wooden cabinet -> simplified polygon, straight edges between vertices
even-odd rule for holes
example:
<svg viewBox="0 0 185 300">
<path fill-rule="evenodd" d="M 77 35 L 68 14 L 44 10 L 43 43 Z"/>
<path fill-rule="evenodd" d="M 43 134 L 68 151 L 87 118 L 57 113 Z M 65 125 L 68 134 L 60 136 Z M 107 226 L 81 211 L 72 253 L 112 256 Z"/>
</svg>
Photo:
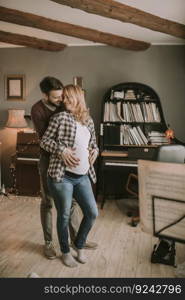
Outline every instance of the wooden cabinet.
<svg viewBox="0 0 185 300">
<path fill-rule="evenodd" d="M 38 170 L 38 162 L 36 161 L 32 161 L 24 159 L 25 160 L 16 160 L 16 171 L 15 169 L 16 175 L 16 190 L 18 195 L 33 196 L 38 196 L 40 193 L 40 182 Z"/>
</svg>

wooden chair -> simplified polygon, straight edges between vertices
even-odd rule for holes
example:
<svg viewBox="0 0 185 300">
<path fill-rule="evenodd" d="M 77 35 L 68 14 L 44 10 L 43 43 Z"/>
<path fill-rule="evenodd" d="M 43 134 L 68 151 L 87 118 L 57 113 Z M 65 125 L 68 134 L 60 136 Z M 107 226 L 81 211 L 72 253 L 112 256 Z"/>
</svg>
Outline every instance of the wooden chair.
<svg viewBox="0 0 185 300">
<path fill-rule="evenodd" d="M 154 245 L 154 248 L 151 257 L 151 262 L 154 263 L 159 263 L 167 265 L 175 266 L 175 256 L 176 252 L 175 247 L 175 241 L 169 239 L 159 238 L 158 243 Z M 157 161 L 163 162 L 176 163 L 184 164 L 185 162 L 185 148 L 183 145 L 175 144 L 168 144 L 170 145 L 166 145 L 160 146 L 158 152 Z"/>
<path fill-rule="evenodd" d="M 161 162 L 180 163 L 184 163 L 185 161 L 185 148 L 183 145 L 177 144 L 171 144 L 167 145 L 163 145 L 158 148 L 157 158 L 156 160 Z M 131 195 L 138 199 L 138 177 L 136 174 L 130 173 L 127 180 L 126 187 L 126 191 Z M 132 218 L 131 219 L 131 225 L 136 227 L 139 221 L 139 206 L 137 212 L 129 212 L 129 214 Z"/>
</svg>

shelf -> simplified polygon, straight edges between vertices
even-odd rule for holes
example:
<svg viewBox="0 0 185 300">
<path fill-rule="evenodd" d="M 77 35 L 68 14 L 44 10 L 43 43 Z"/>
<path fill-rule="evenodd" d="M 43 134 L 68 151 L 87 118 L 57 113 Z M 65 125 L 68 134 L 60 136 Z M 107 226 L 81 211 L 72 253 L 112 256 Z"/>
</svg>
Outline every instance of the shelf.
<svg viewBox="0 0 185 300">
<path fill-rule="evenodd" d="M 112 124 L 115 125 L 130 124 L 141 124 L 148 125 L 146 124 L 152 125 L 159 124 L 163 125 L 163 123 L 161 122 L 125 122 L 121 121 L 123 122 L 119 121 L 121 122 L 115 121 L 116 122 L 111 121 L 107 121 L 102 123 L 105 125 L 111 124 L 112 126 Z"/>
<path fill-rule="evenodd" d="M 141 99 L 119 99 L 115 98 L 113 99 L 109 99 L 104 102 L 120 102 L 118 101 L 125 102 L 130 102 L 134 103 L 147 102 L 147 103 L 150 102 L 157 102 L 157 99 L 150 99 L 144 100 L 143 98 Z"/>
<path fill-rule="evenodd" d="M 104 147 L 125 147 L 123 148 L 128 147 L 130 148 L 131 147 L 147 148 L 145 147 L 150 148 L 156 148 L 159 146 L 157 145 L 147 145 L 149 144 L 143 145 L 126 145 L 112 144 L 104 144 Z"/>
</svg>

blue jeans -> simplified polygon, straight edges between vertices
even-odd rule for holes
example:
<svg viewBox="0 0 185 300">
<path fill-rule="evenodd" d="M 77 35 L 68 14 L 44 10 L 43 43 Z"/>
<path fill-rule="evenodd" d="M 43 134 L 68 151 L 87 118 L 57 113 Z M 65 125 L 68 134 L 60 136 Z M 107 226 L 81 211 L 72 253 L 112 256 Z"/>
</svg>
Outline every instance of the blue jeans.
<svg viewBox="0 0 185 300">
<path fill-rule="evenodd" d="M 96 203 L 92 189 L 90 181 L 87 175 L 83 175 L 77 178 L 75 178 L 65 175 L 62 181 L 58 182 L 54 181 L 49 175 L 48 180 L 48 187 L 53 198 L 57 212 L 57 230 L 60 247 L 63 253 L 67 253 L 70 251 L 68 237 L 68 227 L 69 223 L 70 211 L 72 203 L 72 196 L 74 195 L 75 200 L 77 201 L 83 213 L 83 218 L 78 231 L 77 235 L 75 239 L 74 244 L 78 249 L 82 249 L 86 241 L 87 236 L 95 220 L 98 215 L 98 211 Z"/>
<path fill-rule="evenodd" d="M 50 194 L 47 183 L 47 172 L 49 165 L 49 156 L 47 156 L 43 154 L 41 154 L 38 166 L 39 170 L 40 177 L 41 195 L 40 214 L 42 227 L 44 235 L 44 238 L 45 242 L 48 241 L 52 241 L 52 214 L 53 200 Z M 80 222 L 80 218 L 78 214 L 77 203 L 75 200 L 73 200 L 71 209 L 70 213 L 69 226 L 70 237 L 71 241 L 74 241 L 79 227 Z"/>
</svg>

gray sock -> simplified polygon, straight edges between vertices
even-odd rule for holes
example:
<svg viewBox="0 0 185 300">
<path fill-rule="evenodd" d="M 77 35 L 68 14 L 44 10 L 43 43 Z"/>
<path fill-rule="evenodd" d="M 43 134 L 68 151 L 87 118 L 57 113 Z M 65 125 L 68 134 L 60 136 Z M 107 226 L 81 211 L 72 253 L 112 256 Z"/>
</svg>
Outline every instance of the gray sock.
<svg viewBox="0 0 185 300">
<path fill-rule="evenodd" d="M 70 252 L 66 253 L 63 253 L 62 256 L 62 260 L 65 265 L 69 267 L 76 267 L 77 265 L 76 261 L 75 260 L 71 254 Z"/>
<path fill-rule="evenodd" d="M 76 247 L 77 257 L 78 261 L 81 263 L 85 264 L 87 261 L 87 259 L 85 255 L 84 254 L 84 249 L 77 249 Z"/>
</svg>

